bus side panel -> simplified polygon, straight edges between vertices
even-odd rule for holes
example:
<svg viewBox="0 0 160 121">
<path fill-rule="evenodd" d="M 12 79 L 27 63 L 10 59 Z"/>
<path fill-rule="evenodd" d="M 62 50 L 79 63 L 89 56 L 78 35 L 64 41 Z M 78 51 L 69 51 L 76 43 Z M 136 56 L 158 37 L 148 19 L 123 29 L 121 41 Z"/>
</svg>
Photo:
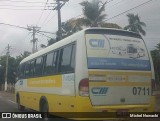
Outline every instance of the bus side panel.
<svg viewBox="0 0 160 121">
<path fill-rule="evenodd" d="M 77 45 L 76 54 L 75 69 L 75 79 L 76 85 L 75 83 L 76 87 L 75 87 L 76 89 L 76 94 L 78 97 L 79 93 L 79 83 L 82 79 L 87 78 L 88 78 L 88 74 L 87 61 L 86 45 L 85 42 L 85 35 L 84 33 L 82 34 L 81 35 L 77 37 Z"/>
</svg>

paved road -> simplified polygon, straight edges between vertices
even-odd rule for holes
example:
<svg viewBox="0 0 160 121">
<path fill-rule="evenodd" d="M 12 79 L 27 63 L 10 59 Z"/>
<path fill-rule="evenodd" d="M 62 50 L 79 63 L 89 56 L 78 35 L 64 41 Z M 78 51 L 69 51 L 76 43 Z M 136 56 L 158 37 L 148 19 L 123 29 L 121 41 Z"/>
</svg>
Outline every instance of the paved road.
<svg viewBox="0 0 160 121">
<path fill-rule="evenodd" d="M 0 91 L 0 112 L 20 112 L 17 108 L 17 106 L 15 102 L 14 101 L 14 94 Z M 43 121 L 43 119 L 0 119 L 0 121 Z M 50 119 L 50 121 L 70 121 L 72 120 L 62 119 L 52 118 L 54 119 Z M 27 109 L 25 109 L 24 113 L 27 112 L 35 112 L 35 113 L 37 112 Z"/>
<path fill-rule="evenodd" d="M 0 112 L 19 112 L 17 108 L 17 106 L 15 102 L 14 101 L 14 94 L 10 93 L 2 92 L 0 90 Z M 109 121 L 159 121 L 159 119 L 143 119 L 139 118 L 141 119 L 129 119 L 123 120 L 125 119 L 121 120 L 106 120 Z M 44 121 L 41 119 L 0 119 L 0 121 Z M 50 119 L 50 121 L 74 121 L 72 120 L 62 119 L 52 118 L 54 119 Z M 160 91 L 155 93 L 158 95 L 157 98 L 157 103 L 158 103 L 157 107 L 159 107 L 160 105 Z M 26 109 L 25 112 L 33 112 L 32 110 Z"/>
</svg>

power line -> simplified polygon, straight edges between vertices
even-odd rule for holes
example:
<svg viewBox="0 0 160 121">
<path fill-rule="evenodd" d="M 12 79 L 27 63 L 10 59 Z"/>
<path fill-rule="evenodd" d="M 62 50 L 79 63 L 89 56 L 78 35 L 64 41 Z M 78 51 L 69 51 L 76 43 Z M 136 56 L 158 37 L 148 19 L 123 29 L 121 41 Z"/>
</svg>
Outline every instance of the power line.
<svg viewBox="0 0 160 121">
<path fill-rule="evenodd" d="M 42 29 L 43 27 L 43 26 L 49 23 L 57 14 L 56 12 L 48 21 L 41 26 Z"/>
<path fill-rule="evenodd" d="M 32 29 L 19 26 L 15 25 L 8 24 L 4 23 L 0 23 L 1 25 L 12 26 L 10 27 L 15 27 L 28 30 L 29 31 L 33 30 Z M 39 30 L 36 32 L 42 32 L 52 34 L 57 34 L 55 33 L 44 31 L 39 31 Z"/>
<path fill-rule="evenodd" d="M 21 10 L 19 11 L 24 10 L 44 10 L 42 9 L 22 9 L 10 8 L 0 8 L 0 9 L 9 10 Z"/>
<path fill-rule="evenodd" d="M 83 13 L 76 16 L 69 19 L 70 20 L 77 18 L 83 15 L 83 14 Z M 115 0 L 111 0 L 107 2 L 106 3 L 114 2 L 113 1 Z M 121 0 L 121 1 L 122 1 L 123 0 Z"/>
<path fill-rule="evenodd" d="M 47 4 L 48 0 L 46 0 L 46 3 L 43 10 L 42 11 L 42 12 L 38 20 L 36 25 L 38 25 L 39 22 L 44 12 L 44 10 Z"/>
<path fill-rule="evenodd" d="M 121 2 L 125 0 L 122 0 L 110 6 L 106 7 L 106 9 L 110 8 L 118 4 L 123 3 Z"/>
<path fill-rule="evenodd" d="M 45 21 L 48 19 L 49 15 L 47 16 L 47 17 L 44 22 L 43 22 L 42 27 L 50 22 L 57 14 L 56 12 L 45 24 Z M 66 8 L 69 4 L 69 0 L 68 3 L 66 6 Z M 52 12 L 48 13 L 50 14 Z M 53 9 L 55 9 L 54 7 Z"/>
<path fill-rule="evenodd" d="M 61 40 L 62 39 L 62 35 L 61 22 L 61 9 L 65 4 L 65 3 L 69 1 L 70 0 L 55 0 L 56 2 L 55 1 L 56 6 L 51 10 L 57 10 L 58 18 L 58 30 L 57 34 L 58 38 L 57 40 Z"/>
<path fill-rule="evenodd" d="M 43 26 L 46 21 L 50 15 L 52 11 L 50 11 L 47 16 L 43 22 L 41 26 Z"/>
<path fill-rule="evenodd" d="M 37 33 L 39 34 L 51 39 L 53 39 L 53 38 L 42 33 Z"/>
<path fill-rule="evenodd" d="M 45 33 L 54 34 L 56 35 L 56 33 L 49 32 L 43 31 L 38 31 L 36 32 L 41 32 Z"/>
<path fill-rule="evenodd" d="M 0 23 L 1 25 L 5 25 L 18 28 L 25 29 L 29 30 L 28 29 L 28 28 L 23 27 L 15 25 L 8 24 L 4 23 Z"/>
<path fill-rule="evenodd" d="M 45 4 L 44 2 L 34 2 L 26 1 L 22 1 L 10 0 L 1 0 L 0 2 L 14 2 L 27 3 L 34 3 L 38 4 L 36 3 Z"/>
<path fill-rule="evenodd" d="M 23 8 L 28 7 L 45 7 L 43 6 L 34 6 L 32 5 L 28 6 L 18 5 L 20 6 L 14 5 L 0 5 L 0 6 L 5 7 L 18 7 L 16 8 L 21 7 Z M 48 6 L 51 7 L 53 6 Z"/>
<path fill-rule="evenodd" d="M 143 3 L 130 9 L 123 12 L 112 17 L 103 21 L 104 22 L 112 19 L 124 14 L 128 12 L 129 11 L 133 10 L 145 5 L 146 4 L 154 0 L 150 0 L 148 1 Z"/>
</svg>

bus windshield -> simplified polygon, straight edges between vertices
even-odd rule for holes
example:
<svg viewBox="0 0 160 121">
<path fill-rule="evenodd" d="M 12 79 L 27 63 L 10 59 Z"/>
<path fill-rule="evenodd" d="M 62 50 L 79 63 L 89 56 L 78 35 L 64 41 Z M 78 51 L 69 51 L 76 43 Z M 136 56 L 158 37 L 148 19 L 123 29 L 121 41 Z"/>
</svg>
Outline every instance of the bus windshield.
<svg viewBox="0 0 160 121">
<path fill-rule="evenodd" d="M 102 33 L 98 32 L 97 34 L 94 30 L 94 32 L 86 32 L 86 41 L 87 49 L 88 69 L 104 69 L 123 70 L 134 70 L 149 71 L 151 70 L 149 57 L 148 54 L 147 49 L 143 40 L 140 36 L 140 35 L 130 32 L 117 30 L 114 31 L 112 29 L 112 32 L 107 32 L 103 31 Z"/>
</svg>

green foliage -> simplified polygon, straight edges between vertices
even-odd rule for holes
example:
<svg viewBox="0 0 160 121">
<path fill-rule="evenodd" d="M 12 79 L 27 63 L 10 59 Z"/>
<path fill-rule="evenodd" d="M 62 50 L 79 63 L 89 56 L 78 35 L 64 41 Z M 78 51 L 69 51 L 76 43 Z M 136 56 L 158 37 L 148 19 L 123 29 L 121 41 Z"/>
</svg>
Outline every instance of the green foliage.
<svg viewBox="0 0 160 121">
<path fill-rule="evenodd" d="M 156 49 L 151 51 L 151 55 L 153 60 L 155 72 L 156 80 L 159 80 L 159 84 L 160 82 L 160 42 L 159 45 L 158 43 L 156 47 L 155 45 Z"/>
<path fill-rule="evenodd" d="M 48 41 L 47 47 L 48 46 L 49 46 L 55 43 L 56 41 L 56 39 L 52 38 L 49 40 Z"/>
<path fill-rule="evenodd" d="M 122 29 L 119 25 L 112 23 L 103 23 L 102 22 L 101 27 L 110 28 Z"/>
<path fill-rule="evenodd" d="M 122 28 L 118 25 L 113 23 L 104 23 L 105 19 L 107 15 L 103 12 L 105 12 L 105 6 L 107 3 L 107 1 L 103 3 L 102 1 L 98 0 L 92 0 L 91 2 L 85 1 L 81 2 L 80 4 L 82 7 L 83 12 L 84 16 L 84 17 L 76 19 L 71 19 L 65 22 L 62 22 L 62 27 L 61 25 L 62 31 L 62 39 L 71 35 L 83 29 L 84 26 L 91 27 L 98 27 L 113 28 L 120 29 Z M 57 38 L 55 39 L 51 39 L 49 40 L 47 45 L 41 44 L 41 47 L 44 48 L 60 40 L 58 36 L 58 30 L 56 34 L 57 36 Z M 55 41 L 52 41 L 53 40 Z"/>
<path fill-rule="evenodd" d="M 77 24 L 79 23 L 76 23 L 76 20 L 72 19 L 70 20 L 69 20 L 65 22 L 62 23 L 62 39 L 67 37 L 80 30 L 82 30 L 81 26 Z M 47 45 L 41 44 L 41 48 L 44 48 L 53 44 L 58 41 L 59 41 L 58 34 L 58 32 L 56 32 L 57 38 L 53 38 L 49 39 Z"/>
<path fill-rule="evenodd" d="M 156 49 L 151 51 L 151 55 L 153 59 L 153 61 L 156 61 L 160 63 L 160 42 L 159 45 L 158 43 L 156 47 L 155 45 Z"/>
<path fill-rule="evenodd" d="M 103 3 L 101 2 L 103 1 L 95 0 L 90 1 L 92 2 L 84 1 L 79 4 L 83 7 L 83 11 L 84 17 L 79 19 L 78 21 L 83 25 L 93 27 L 98 27 L 99 24 L 103 23 L 104 20 L 106 16 L 106 14 L 102 12 L 106 11 L 105 10 L 105 6 L 107 2 Z"/>
<path fill-rule="evenodd" d="M 68 37 L 69 36 L 78 31 L 82 30 L 81 26 L 75 21 L 77 20 L 71 19 L 67 21 L 62 23 L 62 38 Z"/>
<path fill-rule="evenodd" d="M 23 59 L 31 54 L 30 52 L 26 51 L 24 53 L 20 55 L 15 58 L 10 56 L 8 58 L 8 75 L 7 79 L 8 77 L 7 82 L 10 83 L 15 83 L 17 68 L 19 64 Z M 4 56 L 1 56 L 0 59 L 0 66 L 1 64 L 0 69 L 0 84 L 4 83 L 5 77 L 6 63 L 6 58 L 8 57 Z"/>
<path fill-rule="evenodd" d="M 143 27 L 146 27 L 146 24 L 145 23 L 140 21 L 140 17 L 137 15 L 139 14 L 135 15 L 131 13 L 129 14 L 127 14 L 129 25 L 128 25 L 125 27 L 123 28 L 126 30 L 132 31 L 143 35 L 146 35 L 146 33 L 143 29 Z"/>
<path fill-rule="evenodd" d="M 98 27 L 113 28 L 120 29 L 122 28 L 118 25 L 113 23 L 106 23 L 104 22 L 107 15 L 105 13 L 105 6 L 107 3 L 107 1 L 103 3 L 102 1 L 98 0 L 92 0 L 91 2 L 87 1 L 84 1 L 79 4 L 83 7 L 82 8 L 84 17 L 76 19 L 75 22 L 76 24 L 77 22 L 77 25 L 81 26 L 94 27 Z"/>
<path fill-rule="evenodd" d="M 15 58 L 9 56 L 8 61 L 8 65 L 9 63 L 8 68 L 8 80 L 7 81 L 11 83 L 14 83 L 15 81 L 15 75 L 16 69 L 18 65 L 18 64 Z M 4 83 L 5 77 L 6 63 L 6 59 L 7 57 L 6 56 L 2 56 L 0 62 L 0 63 L 2 66 L 0 70 L 1 70 L 0 77 L 0 82 L 1 84 Z"/>
</svg>

